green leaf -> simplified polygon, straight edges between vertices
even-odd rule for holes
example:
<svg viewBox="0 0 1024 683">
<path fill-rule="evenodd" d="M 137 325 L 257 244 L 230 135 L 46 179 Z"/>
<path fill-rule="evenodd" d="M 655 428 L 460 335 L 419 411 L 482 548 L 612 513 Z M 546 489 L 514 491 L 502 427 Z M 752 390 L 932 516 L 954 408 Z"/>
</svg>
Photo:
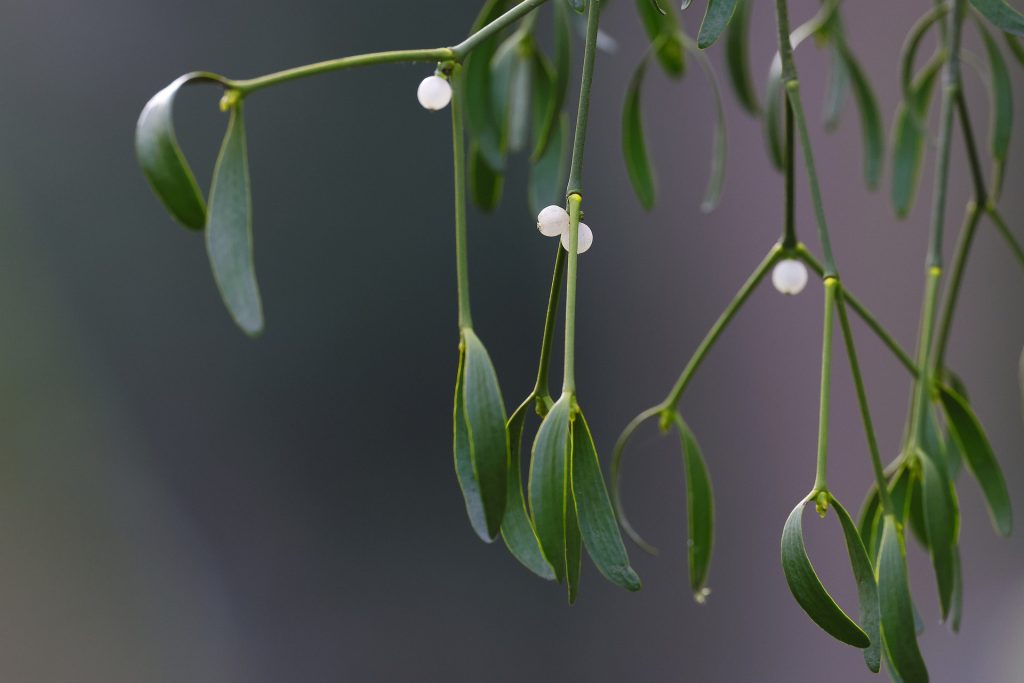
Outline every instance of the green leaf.
<svg viewBox="0 0 1024 683">
<path fill-rule="evenodd" d="M 532 83 L 535 72 L 534 50 L 530 47 L 520 46 L 512 63 L 512 70 L 509 78 L 507 104 L 508 114 L 508 128 L 507 143 L 509 151 L 515 153 L 520 151 L 526 146 L 529 136 L 531 117 L 531 106 Z"/>
<path fill-rule="evenodd" d="M 586 0 L 567 0 L 567 5 L 571 8 L 576 12 L 581 14 L 586 11 Z"/>
<path fill-rule="evenodd" d="M 1002 168 L 1005 164 L 1010 142 L 1013 120 L 1013 109 L 1012 84 L 1007 65 L 996 42 L 987 29 L 979 22 L 979 26 L 985 45 L 991 73 L 991 102 L 992 120 L 990 132 L 990 150 L 993 160 L 999 168 L 995 175 L 997 185 L 994 189 L 997 196 L 1001 190 L 998 186 L 1002 180 Z"/>
<path fill-rule="evenodd" d="M 582 559 L 582 537 L 574 499 L 571 490 L 571 485 L 567 484 L 565 543 L 566 547 L 566 581 L 568 601 L 570 605 L 575 603 L 579 589 Z"/>
<path fill-rule="evenodd" d="M 465 357 L 462 381 L 463 385 L 463 408 L 468 436 L 474 477 L 480 493 L 489 541 L 499 534 L 506 506 L 507 479 L 509 466 L 509 443 L 506 428 L 506 414 L 496 374 L 486 349 L 471 329 L 465 327 L 462 331 L 462 338 L 465 349 Z"/>
<path fill-rule="evenodd" d="M 850 515 L 837 499 L 830 497 L 833 508 L 840 522 L 844 534 L 853 574 L 857 584 L 860 615 L 860 624 L 872 642 L 864 651 L 865 663 L 871 671 L 876 673 L 880 670 L 881 650 L 880 621 L 878 592 L 873 568 L 862 539 Z"/>
<path fill-rule="evenodd" d="M 841 50 L 837 45 L 833 44 L 830 50 L 830 66 L 828 84 L 826 89 L 825 104 L 823 110 L 823 117 L 826 129 L 830 131 L 838 128 L 840 116 L 849 90 L 849 74 L 846 68 Z"/>
<path fill-rule="evenodd" d="M 1006 42 L 1012 54 L 1021 65 L 1024 65 L 1024 45 L 1017 36 L 1004 32 L 1003 34 Z"/>
<path fill-rule="evenodd" d="M 712 487 L 705 461 L 696 438 L 681 417 L 677 413 L 675 420 L 681 442 L 686 484 L 687 519 L 688 525 L 688 553 L 690 582 L 693 593 L 698 602 L 703 602 L 714 538 L 714 503 Z"/>
<path fill-rule="evenodd" d="M 862 504 L 858 519 L 858 532 L 863 541 L 872 561 L 876 558 L 881 536 L 879 525 L 881 518 L 881 510 L 879 489 L 876 484 L 871 486 Z"/>
<path fill-rule="evenodd" d="M 698 35 L 698 45 L 701 50 L 708 48 L 717 40 L 732 18 L 737 4 L 737 0 L 709 0 L 708 4 Z"/>
<path fill-rule="evenodd" d="M 1024 16 L 1005 2 L 1005 0 L 970 0 L 971 4 L 989 21 L 998 28 L 1009 33 L 1024 37 Z"/>
<path fill-rule="evenodd" d="M 904 541 L 896 521 L 890 514 L 884 517 L 884 525 L 878 563 L 878 587 L 882 636 L 888 658 L 898 677 L 907 683 L 928 683 L 928 673 L 917 644 L 914 613 L 907 576 Z"/>
<path fill-rule="evenodd" d="M 652 49 L 661 67 L 668 76 L 677 79 L 682 77 L 685 72 L 685 55 L 679 23 L 674 11 L 670 11 L 663 14 L 652 7 L 649 0 L 637 0 L 637 8 L 650 41 Z"/>
<path fill-rule="evenodd" d="M 544 555 L 553 568 L 557 580 L 561 582 L 565 579 L 567 565 L 566 546 L 569 439 L 569 422 L 572 405 L 571 396 L 565 393 L 552 407 L 542 422 L 534 441 L 529 478 L 529 499 L 534 526 Z"/>
<path fill-rule="evenodd" d="M 724 108 L 717 76 L 706 54 L 700 51 L 689 39 L 685 37 L 684 42 L 685 48 L 694 55 L 706 76 L 711 87 L 715 106 L 715 120 L 713 136 L 711 166 L 708 184 L 701 207 L 703 212 L 709 213 L 715 209 L 718 205 L 725 179 L 727 148 L 727 140 Z"/>
<path fill-rule="evenodd" d="M 535 125 L 535 139 L 530 161 L 538 163 L 547 150 L 551 137 L 555 133 L 562 118 L 562 111 L 566 96 L 571 68 L 571 34 L 568 15 L 564 5 L 557 3 L 555 11 L 554 42 L 555 61 L 553 69 L 553 83 L 544 87 L 548 90 L 539 100 L 546 105 L 543 122 Z M 533 101 L 537 102 L 539 93 L 535 92 Z"/>
<path fill-rule="evenodd" d="M 944 408 L 949 429 L 966 463 L 968 469 L 978 481 L 984 494 L 993 525 L 1000 535 L 1008 536 L 1012 528 L 1012 513 L 1010 500 L 1002 472 L 980 423 L 965 400 L 948 387 L 939 386 L 939 397 Z"/>
<path fill-rule="evenodd" d="M 910 102 L 901 102 L 895 116 L 892 137 L 892 171 L 890 196 L 896 215 L 900 218 L 905 218 L 913 205 L 920 182 L 922 164 L 927 136 L 926 118 L 942 63 L 939 59 L 927 66 L 915 80 L 912 89 L 913 96 Z"/>
<path fill-rule="evenodd" d="M 565 196 L 565 185 L 568 168 L 568 118 L 563 114 L 547 148 L 541 158 L 530 167 L 528 190 L 528 199 L 532 215 L 536 216 L 544 207 L 555 204 L 562 204 Z"/>
<path fill-rule="evenodd" d="M 751 115 L 758 116 L 760 112 L 757 93 L 754 87 L 749 64 L 748 45 L 748 31 L 750 15 L 752 4 L 751 0 L 738 0 L 737 7 L 733 18 L 726 31 L 726 62 L 731 84 L 738 99 L 746 111 Z"/>
<path fill-rule="evenodd" d="M 504 182 L 504 174 L 494 170 L 486 159 L 482 147 L 474 142 L 471 146 L 469 157 L 469 189 L 474 205 L 484 212 L 493 212 L 500 203 L 503 192 Z"/>
<path fill-rule="evenodd" d="M 647 152 L 643 128 L 643 119 L 640 100 L 642 85 L 648 62 L 646 56 L 633 75 L 627 94 L 623 112 L 622 133 L 622 147 L 629 177 L 635 193 L 642 206 L 649 211 L 653 207 L 656 193 L 654 178 Z"/>
<path fill-rule="evenodd" d="M 510 459 L 507 483 L 506 506 L 501 528 L 501 534 L 506 546 L 512 555 L 531 571 L 543 579 L 551 580 L 555 578 L 554 572 L 542 553 L 537 536 L 527 510 L 522 484 L 520 458 L 522 439 L 526 417 L 534 405 L 534 398 L 532 394 L 512 415 L 507 424 L 510 447 Z"/>
<path fill-rule="evenodd" d="M 227 131 L 215 167 L 211 186 L 206 229 L 206 243 L 213 274 L 225 304 L 236 323 L 249 335 L 256 335 L 262 332 L 264 323 L 261 302 L 255 275 L 253 256 L 251 193 L 242 101 L 237 101 L 232 108 Z"/>
<path fill-rule="evenodd" d="M 912 476 L 908 491 L 909 501 L 908 521 L 910 528 L 914 535 L 924 548 L 929 548 L 927 528 L 927 524 L 925 520 L 924 501 L 921 478 L 920 476 Z"/>
<path fill-rule="evenodd" d="M 153 96 L 143 109 L 137 123 L 135 141 L 137 159 L 150 185 L 169 211 L 182 225 L 195 230 L 204 229 L 206 222 L 206 208 L 202 193 L 191 169 L 178 144 L 173 125 L 173 104 L 178 91 L 186 85 L 197 83 L 223 83 L 221 77 L 212 74 L 196 72 L 182 76 Z"/>
<path fill-rule="evenodd" d="M 572 490 L 583 541 L 588 553 L 601 574 L 611 582 L 633 592 L 641 588 L 640 579 L 630 565 L 628 557 L 620 535 L 618 526 L 605 485 L 597 453 L 590 430 L 582 413 L 577 413 L 571 422 L 571 472 Z"/>
<path fill-rule="evenodd" d="M 473 465 L 472 448 L 465 413 L 464 388 L 465 346 L 460 344 L 460 351 L 453 412 L 453 424 L 454 461 L 457 478 L 461 489 L 472 528 L 485 543 L 491 541 L 479 487 Z"/>
<path fill-rule="evenodd" d="M 480 43 L 468 56 L 464 65 L 464 78 L 463 97 L 468 127 L 473 144 L 480 150 L 476 153 L 486 159 L 490 167 L 499 171 L 504 169 L 505 161 L 502 146 L 502 134 L 492 100 L 492 82 L 491 65 L 502 36 L 500 32 Z M 490 0 L 481 11 L 473 25 L 472 32 L 476 32 L 499 17 L 507 8 L 508 0 Z"/>
<path fill-rule="evenodd" d="M 869 189 L 875 189 L 879 183 L 884 146 L 884 135 L 881 116 L 876 99 L 860 66 L 844 44 L 840 44 L 839 49 L 847 73 L 851 79 L 854 98 L 859 110 L 862 133 L 862 142 L 864 159 L 863 163 L 865 183 Z"/>
<path fill-rule="evenodd" d="M 805 505 L 812 498 L 808 497 L 799 503 L 788 518 L 783 531 L 781 548 L 782 566 L 788 584 L 797 602 L 817 625 L 836 639 L 858 648 L 868 648 L 871 643 L 869 636 L 838 606 L 822 585 L 811 564 L 806 552 L 802 532 L 802 518 Z"/>
<path fill-rule="evenodd" d="M 954 588 L 955 573 L 954 556 L 959 528 L 959 510 L 955 491 L 946 471 L 943 461 L 921 451 L 918 456 L 922 469 L 922 480 L 921 488 L 924 517 L 927 533 L 928 545 L 937 581 L 942 617 L 944 621 L 949 615 Z"/>
</svg>

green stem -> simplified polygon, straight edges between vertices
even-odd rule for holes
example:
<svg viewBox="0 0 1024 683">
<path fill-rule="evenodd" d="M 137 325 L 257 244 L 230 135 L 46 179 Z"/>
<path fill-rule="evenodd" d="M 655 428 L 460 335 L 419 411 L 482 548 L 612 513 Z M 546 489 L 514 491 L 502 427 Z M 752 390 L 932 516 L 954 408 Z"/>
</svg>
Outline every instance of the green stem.
<svg viewBox="0 0 1024 683">
<path fill-rule="evenodd" d="M 245 95 L 280 83 L 345 69 L 380 64 L 406 62 L 461 62 L 481 43 L 547 2 L 549 0 L 524 0 L 482 28 L 454 47 L 392 51 L 364 54 L 323 61 L 293 68 L 250 79 L 227 81 L 227 86 Z"/>
<path fill-rule="evenodd" d="M 563 393 L 575 393 L 575 358 L 576 302 L 578 263 L 578 256 L 576 248 L 567 251 L 567 281 L 565 323 L 565 341 Z M 570 195 L 568 199 L 570 218 L 570 245 L 576 246 L 578 241 L 582 196 L 575 193 Z"/>
<path fill-rule="evenodd" d="M 982 209 L 973 201 L 968 204 L 963 227 L 961 231 L 954 254 L 952 270 L 945 297 L 939 330 L 939 335 L 934 354 L 933 368 L 938 371 L 944 367 L 945 355 L 947 349 L 952 327 L 952 323 L 961 288 L 967 260 L 982 214 Z"/>
<path fill-rule="evenodd" d="M 590 0 L 588 16 L 583 69 L 581 79 L 580 94 L 570 173 L 566 195 L 568 196 L 574 193 L 582 194 L 582 177 L 583 163 L 594 69 L 597 51 L 596 47 L 600 18 L 601 0 Z"/>
<path fill-rule="evenodd" d="M 456 248 L 458 302 L 458 322 L 460 329 L 472 328 L 469 288 L 467 236 L 465 151 L 464 146 L 464 123 L 462 113 L 462 89 L 460 67 L 456 66 L 451 78 L 454 85 L 455 95 L 451 102 L 453 139 Z"/>
<path fill-rule="evenodd" d="M 753 272 L 714 324 L 700 344 L 678 379 L 666 400 L 662 404 L 661 412 L 667 416 L 676 409 L 687 386 L 707 354 L 723 332 L 773 266 L 783 256 L 783 252 L 779 246 L 775 246 L 768 253 L 764 259 Z"/>
<path fill-rule="evenodd" d="M 785 172 L 785 198 L 784 231 L 782 243 L 783 249 L 795 249 L 798 243 L 796 232 L 795 209 L 795 145 L 794 122 L 792 104 L 786 99 L 785 104 L 785 156 L 784 160 Z"/>
<path fill-rule="evenodd" d="M 1007 225 L 996 207 L 990 204 L 987 208 L 986 211 L 996 227 L 1007 243 L 1022 266 L 1024 266 L 1024 249 L 1014 236 Z"/>
<path fill-rule="evenodd" d="M 942 273 L 941 267 L 929 265 L 922 311 L 921 327 L 918 345 L 918 357 L 917 361 L 918 375 L 915 381 L 911 406 L 909 427 L 906 436 L 907 443 L 904 453 L 913 453 L 916 449 L 920 432 L 921 421 L 928 405 L 931 380 L 928 363 L 935 324 L 938 287 Z"/>
<path fill-rule="evenodd" d="M 822 348 L 821 381 L 818 444 L 816 475 L 813 491 L 818 492 L 828 491 L 827 478 L 827 458 L 830 406 L 831 362 L 832 357 L 834 310 L 839 281 L 833 277 L 826 277 L 824 282 L 825 292 L 824 324 Z"/>
<path fill-rule="evenodd" d="M 564 275 L 567 252 L 558 244 L 556 250 L 556 256 L 545 320 L 538 373 L 533 395 L 538 401 L 538 406 L 542 403 L 546 404 L 545 399 L 550 397 L 548 382 L 550 359 L 560 292 Z"/>
<path fill-rule="evenodd" d="M 892 512 L 892 504 L 881 459 L 867 397 L 857 355 L 853 336 L 844 301 L 846 294 L 841 290 L 836 302 L 840 322 L 856 392 L 877 485 L 880 495 L 883 511 L 887 513 Z"/>
<path fill-rule="evenodd" d="M 900 362 L 912 375 L 917 376 L 917 368 L 913 359 L 889 333 L 874 316 L 849 290 L 845 285 L 841 284 L 843 292 L 843 298 Z M 803 244 L 798 244 L 796 248 L 797 256 L 820 276 L 824 276 L 824 268 L 806 248 Z"/>
<path fill-rule="evenodd" d="M 990 202 L 986 188 L 983 168 L 971 121 L 969 110 L 963 92 L 958 90 L 956 97 L 957 112 L 968 158 L 969 166 L 974 187 L 974 200 L 979 206 L 984 206 Z"/>
</svg>

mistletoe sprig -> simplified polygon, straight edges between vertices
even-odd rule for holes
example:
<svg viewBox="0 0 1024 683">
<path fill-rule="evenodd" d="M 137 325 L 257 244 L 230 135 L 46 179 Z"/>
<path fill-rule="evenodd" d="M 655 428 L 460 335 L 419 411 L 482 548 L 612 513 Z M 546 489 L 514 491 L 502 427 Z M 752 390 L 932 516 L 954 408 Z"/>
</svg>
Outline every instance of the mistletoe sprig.
<svg viewBox="0 0 1024 683">
<path fill-rule="evenodd" d="M 913 356 L 902 347 L 841 279 L 835 260 L 793 51 L 808 40 L 829 51 L 831 73 L 823 107 L 826 128 L 838 125 L 845 100 L 852 94 L 861 124 L 864 183 L 873 189 L 880 185 L 886 158 L 885 132 L 877 99 L 844 31 L 841 0 L 823 0 L 819 12 L 791 32 L 786 0 L 775 0 L 779 50 L 770 64 L 763 99 L 753 85 L 748 50 L 752 1 L 709 0 L 695 40 L 683 29 L 679 13 L 657 0 L 636 0 L 636 11 L 650 41 L 629 84 L 622 112 L 622 149 L 632 188 L 646 210 L 656 203 L 657 185 L 645 142 L 643 114 L 645 75 L 652 61 L 672 80 L 681 80 L 695 59 L 711 84 L 715 107 L 710 178 L 700 207 L 712 211 L 721 199 L 725 175 L 726 135 L 721 89 L 705 50 L 723 39 L 729 81 L 743 109 L 761 119 L 769 157 L 784 177 L 782 234 L 712 326 L 665 399 L 629 422 L 612 451 L 610 496 L 593 437 L 579 404 L 575 369 L 576 304 L 581 255 L 594 244 L 594 233 L 583 219 L 583 166 L 595 65 L 601 40 L 601 0 L 556 0 L 551 4 L 552 40 L 547 50 L 537 28 L 545 0 L 487 0 L 466 39 L 452 47 L 375 53 L 335 59 L 241 81 L 204 71 L 184 75 L 152 97 L 139 118 L 135 143 L 142 170 L 172 216 L 186 227 L 204 233 L 214 279 L 232 318 L 249 335 L 259 334 L 265 325 L 253 260 L 252 208 L 243 104 L 248 96 L 277 84 L 339 70 L 397 62 L 434 62 L 437 68 L 420 83 L 416 96 L 425 110 L 438 111 L 451 105 L 459 343 L 453 415 L 454 464 L 472 529 L 487 543 L 501 536 L 510 553 L 537 576 L 566 584 L 570 603 L 578 596 L 583 549 L 608 581 L 634 592 L 642 585 L 630 563 L 619 529 L 647 551 L 656 552 L 627 521 L 618 487 L 630 436 L 650 419 L 678 434 L 685 473 L 690 584 L 697 602 L 705 602 L 714 538 L 714 496 L 706 458 L 680 406 L 686 389 L 711 349 L 768 275 L 777 291 L 794 296 L 806 288 L 810 270 L 820 277 L 825 294 L 815 481 L 782 525 L 782 572 L 798 604 L 826 633 L 863 651 L 865 664 L 876 673 L 885 661 L 894 679 L 915 683 L 929 678 L 917 644 L 918 629 L 906 569 L 907 527 L 933 561 L 942 617 L 959 629 L 963 590 L 956 481 L 962 468 L 970 472 L 982 488 L 996 531 L 1005 536 L 1012 528 L 1010 497 L 997 460 L 961 382 L 944 360 L 963 276 L 978 225 L 987 217 L 1024 266 L 1024 251 L 998 209 L 1013 120 L 1009 67 L 992 29 L 1001 32 L 1014 59 L 1024 66 L 1024 16 L 1000 0 L 943 0 L 929 5 L 907 35 L 900 64 L 901 93 L 890 136 L 890 196 L 897 218 L 912 211 L 929 139 L 929 112 L 937 89 L 941 94 L 930 238 L 919 339 Z M 472 322 L 468 259 L 468 203 L 490 212 L 502 201 L 510 156 L 526 155 L 529 168 L 527 202 L 541 235 L 558 238 L 535 387 L 508 418 L 494 365 Z M 836 319 L 851 370 L 875 481 L 855 521 L 829 488 L 827 476 L 833 350 Z M 904 437 L 894 462 L 882 463 L 848 311 L 852 310 L 906 368 L 913 384 Z M 228 123 L 209 193 L 205 197 L 175 139 L 172 105 L 184 85 L 219 84 Z M 811 503 L 822 518 L 833 510 L 839 521 L 858 593 L 859 613 L 855 620 L 836 604 L 812 567 L 803 540 L 803 513 Z M 991 91 L 990 174 L 985 176 L 961 84 L 961 33 L 968 21 L 978 29 L 988 60 L 983 79 Z M 954 123 L 965 141 L 974 191 L 954 253 L 952 273 L 940 301 L 947 187 Z M 799 144 L 822 253 L 820 262 L 798 238 L 794 206 Z M 562 292 L 565 291 L 563 390 L 555 397 L 549 389 L 550 362 Z M 573 64 L 573 23 L 585 33 L 574 129 L 567 108 Z M 541 418 L 530 448 L 528 481 L 523 485 L 520 466 L 529 414 Z M 918 69 L 916 54 L 929 32 L 939 36 L 934 54 Z"/>
</svg>

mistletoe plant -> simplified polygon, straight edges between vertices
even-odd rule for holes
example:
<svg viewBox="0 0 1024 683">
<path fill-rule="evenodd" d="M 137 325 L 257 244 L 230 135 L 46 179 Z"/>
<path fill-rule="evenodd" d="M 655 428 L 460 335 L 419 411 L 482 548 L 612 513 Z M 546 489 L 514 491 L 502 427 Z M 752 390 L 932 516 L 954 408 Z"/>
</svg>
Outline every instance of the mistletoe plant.
<svg viewBox="0 0 1024 683">
<path fill-rule="evenodd" d="M 930 135 L 929 113 L 936 88 L 941 92 L 931 225 L 920 329 L 915 355 L 906 352 L 841 280 L 833 251 L 793 51 L 808 38 L 830 51 L 831 76 L 825 97 L 825 126 L 836 126 L 848 92 L 856 102 L 862 134 L 864 180 L 870 189 L 879 186 L 885 159 L 885 136 L 879 105 L 844 33 L 839 0 L 823 0 L 819 13 L 791 32 L 786 0 L 775 0 L 779 50 L 770 64 L 763 105 L 753 84 L 748 54 L 751 0 L 709 0 L 695 41 L 684 31 L 678 13 L 654 0 L 636 0 L 636 10 L 651 42 L 628 86 L 623 110 L 622 148 L 631 183 L 642 206 L 651 209 L 658 195 L 643 133 L 642 92 L 646 70 L 653 61 L 672 79 L 681 79 L 694 58 L 709 78 L 716 107 L 710 178 L 701 209 L 711 212 L 719 201 L 725 174 L 726 136 L 720 89 L 705 51 L 723 35 L 728 78 L 743 109 L 762 120 L 769 157 L 784 175 L 782 233 L 701 342 L 666 398 L 630 421 L 612 451 L 610 497 L 593 437 L 578 402 L 575 378 L 575 327 L 579 256 L 592 246 L 594 233 L 582 220 L 584 151 L 597 50 L 612 40 L 600 30 L 601 0 L 553 0 L 551 58 L 538 39 L 538 12 L 547 0 L 487 0 L 467 39 L 452 47 L 375 53 L 335 59 L 241 81 L 202 71 L 184 75 L 152 97 L 140 116 L 135 137 L 139 162 L 157 195 L 180 224 L 204 233 L 214 278 L 233 320 L 250 336 L 262 332 L 264 320 L 254 269 L 251 198 L 243 108 L 247 96 L 279 83 L 344 69 L 396 62 L 435 62 L 436 70 L 422 81 L 416 93 L 422 107 L 436 112 L 451 104 L 459 339 L 453 422 L 454 464 L 472 528 L 487 543 L 501 535 L 511 554 L 536 575 L 566 584 L 570 603 L 577 597 L 583 547 L 606 579 L 631 591 L 640 588 L 618 528 L 648 552 L 655 550 L 629 525 L 618 490 L 622 461 L 629 437 L 648 419 L 679 434 L 686 480 L 690 583 L 697 601 L 704 602 L 713 541 L 714 504 L 709 470 L 694 433 L 679 409 L 684 392 L 707 354 L 768 274 L 777 290 L 794 296 L 806 287 L 809 269 L 820 276 L 825 293 L 817 463 L 814 483 L 784 523 L 781 548 L 783 573 L 797 602 L 824 631 L 863 651 L 867 667 L 876 673 L 884 660 L 895 680 L 922 682 L 929 678 L 917 645 L 918 625 L 907 576 L 905 529 L 909 529 L 933 562 L 942 617 L 959 629 L 962 598 L 957 477 L 965 468 L 978 480 L 998 534 L 1011 532 L 1010 498 L 1000 468 L 959 378 L 948 366 L 945 355 L 966 263 L 977 228 L 988 217 L 1024 266 L 1024 251 L 997 209 L 1013 119 L 1009 68 L 992 30 L 1002 32 L 1013 57 L 1024 65 L 1024 17 L 1001 0 L 934 0 L 908 34 L 900 64 L 902 97 L 894 117 L 890 149 L 890 192 L 895 214 L 904 218 L 912 208 Z M 510 154 L 529 155 L 528 203 L 542 235 L 558 238 L 535 387 L 508 419 L 496 371 L 473 327 L 469 295 L 467 203 L 488 211 L 500 203 Z M 856 522 L 828 487 L 827 470 L 833 339 L 837 320 L 851 370 L 875 479 Z M 913 384 L 905 431 L 895 461 L 882 463 L 850 322 L 851 309 L 907 369 Z M 178 145 L 173 128 L 172 104 L 184 85 L 219 84 L 228 123 L 207 201 Z M 823 518 L 832 509 L 839 520 L 858 591 L 860 617 L 852 619 L 834 602 L 811 566 L 803 540 L 803 512 L 810 503 Z M 954 254 L 952 273 L 939 302 L 951 142 L 956 122 L 966 145 L 974 192 Z M 991 92 L 990 174 L 985 176 L 961 84 L 961 62 L 977 67 Z M 821 261 L 796 237 L 796 145 L 800 145 L 822 252 Z M 572 64 L 574 22 L 584 29 L 583 58 L 571 151 L 566 104 Z M 562 289 L 565 293 L 563 385 L 557 399 L 549 390 L 550 360 Z M 520 463 L 529 413 L 539 415 L 525 492 Z M 980 31 L 988 66 L 960 47 L 963 27 L 969 22 Z M 917 51 L 929 32 L 937 34 L 935 54 L 918 68 Z"/>
</svg>

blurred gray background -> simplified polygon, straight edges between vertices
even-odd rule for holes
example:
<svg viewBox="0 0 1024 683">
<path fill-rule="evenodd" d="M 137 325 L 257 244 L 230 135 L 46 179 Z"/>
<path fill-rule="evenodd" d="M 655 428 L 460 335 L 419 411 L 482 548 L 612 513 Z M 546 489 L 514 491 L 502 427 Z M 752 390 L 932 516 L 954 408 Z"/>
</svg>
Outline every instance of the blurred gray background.
<svg viewBox="0 0 1024 683">
<path fill-rule="evenodd" d="M 486 547 L 470 530 L 450 462 L 451 404 L 456 358 L 449 117 L 422 112 L 414 95 L 428 65 L 378 67 L 289 84 L 251 97 L 248 107 L 257 258 L 269 327 L 262 339 L 250 341 L 233 327 L 213 286 L 201 238 L 176 227 L 146 185 L 132 155 L 133 127 L 145 100 L 179 74 L 202 68 L 241 78 L 348 53 L 452 44 L 463 37 L 480 4 L 301 0 L 4 0 L 0 11 L 0 549 L 0 680 L 16 682 L 241 681 L 867 681 L 859 654 L 818 631 L 791 598 L 779 568 L 781 524 L 813 482 L 821 319 L 819 286 L 794 299 L 760 290 L 701 369 L 682 406 L 708 457 L 719 506 L 709 603 L 694 605 L 686 579 L 684 482 L 675 442 L 644 429 L 629 452 L 624 493 L 635 523 L 665 551 L 659 559 L 630 550 L 646 588 L 634 596 L 605 583 L 586 562 L 579 603 L 567 608 L 562 589 L 533 578 L 498 545 Z M 646 215 L 633 197 L 620 155 L 619 118 L 627 80 L 646 45 L 632 2 L 610 4 L 603 24 L 621 48 L 599 60 L 586 169 L 587 213 L 597 244 L 581 261 L 578 368 L 580 397 L 604 458 L 629 417 L 661 399 L 717 314 L 780 232 L 782 179 L 768 164 L 758 126 L 727 91 L 730 167 L 722 207 L 709 217 L 698 211 L 707 171 L 712 109 L 700 71 L 674 84 L 652 69 L 645 97 L 648 134 L 660 181 L 659 206 Z M 870 194 L 861 181 L 858 121 L 850 100 L 839 132 L 825 134 L 819 118 L 826 54 L 807 44 L 798 53 L 838 261 L 846 281 L 909 348 L 913 344 L 921 292 L 931 159 L 916 210 L 904 224 L 893 219 L 885 190 Z M 955 637 L 939 624 L 932 571 L 920 548 L 910 550 L 914 592 L 928 628 L 921 642 L 935 681 L 1024 681 L 1024 543 L 994 537 L 975 482 L 965 477 L 960 488 L 966 597 L 963 633 Z M 510 410 L 532 386 L 553 248 L 533 230 L 520 163 L 496 216 L 470 215 L 474 318 L 496 364 Z M 979 232 L 950 351 L 1002 460 L 1019 513 L 1024 499 L 1021 409 L 1015 374 L 1024 334 L 1019 304 L 1023 276 L 990 225 Z M 930 2 L 846 3 L 849 38 L 877 90 L 888 126 L 898 95 L 896 60 L 905 31 Z M 833 489 L 854 510 L 871 478 L 846 362 L 837 354 L 831 463 Z M 900 439 L 908 377 L 861 324 L 854 323 L 883 450 L 892 455 Z M 178 133 L 205 187 L 224 125 L 214 90 L 196 88 L 178 98 Z M 808 522 L 811 553 L 826 583 L 847 607 L 855 599 L 837 526 Z M 751 51 L 760 88 L 776 35 L 771 3 L 757 2 Z M 1020 233 L 1023 132 L 1017 128 L 1003 210 Z M 948 234 L 958 228 L 968 185 L 957 137 Z M 987 101 L 974 73 L 964 71 L 976 125 L 986 137 Z M 802 174 L 799 213 L 802 237 L 818 249 Z M 817 9 L 813 0 L 793 0 L 794 26 Z M 684 20 L 695 33 L 704 3 L 694 3 Z"/>
</svg>

